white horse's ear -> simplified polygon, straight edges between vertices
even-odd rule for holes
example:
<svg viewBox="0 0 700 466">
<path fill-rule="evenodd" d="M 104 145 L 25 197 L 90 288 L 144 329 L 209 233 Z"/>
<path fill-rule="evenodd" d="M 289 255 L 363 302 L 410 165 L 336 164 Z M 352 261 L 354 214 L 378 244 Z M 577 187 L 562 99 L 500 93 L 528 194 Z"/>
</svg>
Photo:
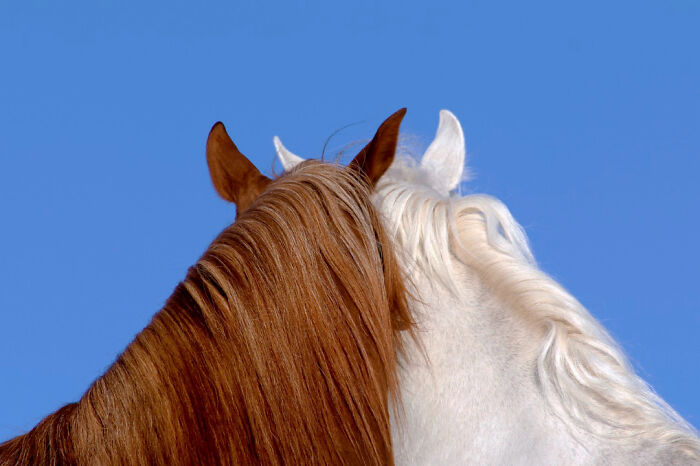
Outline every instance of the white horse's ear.
<svg viewBox="0 0 700 466">
<path fill-rule="evenodd" d="M 449 110 L 441 110 L 439 116 L 439 125 L 434 140 L 427 149 L 420 163 L 421 167 L 427 169 L 431 186 L 436 190 L 445 195 L 456 188 L 462 179 L 465 159 L 465 141 L 461 126 L 457 118 Z"/>
<path fill-rule="evenodd" d="M 278 157 L 285 171 L 289 171 L 297 165 L 305 160 L 305 159 L 294 154 L 285 148 L 278 137 L 274 135 L 273 142 L 275 146 Z"/>
</svg>

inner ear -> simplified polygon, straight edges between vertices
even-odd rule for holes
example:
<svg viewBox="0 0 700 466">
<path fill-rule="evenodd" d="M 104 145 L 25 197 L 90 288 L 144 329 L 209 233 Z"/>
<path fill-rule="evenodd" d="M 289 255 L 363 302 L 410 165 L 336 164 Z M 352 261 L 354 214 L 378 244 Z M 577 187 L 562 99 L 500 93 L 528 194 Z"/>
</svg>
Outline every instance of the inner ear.
<svg viewBox="0 0 700 466">
<path fill-rule="evenodd" d="M 272 181 L 263 175 L 259 171 L 238 149 L 229 136 L 222 122 L 217 122 L 212 128 L 208 137 L 206 150 L 207 160 L 212 181 L 217 192 L 223 199 L 236 204 L 238 213 L 245 211 Z"/>
<path fill-rule="evenodd" d="M 349 167 L 365 175 L 371 186 L 375 186 L 378 181 L 392 163 L 395 153 L 398 139 L 400 124 L 406 112 L 406 108 L 402 108 L 393 114 L 381 124 L 372 140 L 361 150 L 349 165 Z"/>
</svg>

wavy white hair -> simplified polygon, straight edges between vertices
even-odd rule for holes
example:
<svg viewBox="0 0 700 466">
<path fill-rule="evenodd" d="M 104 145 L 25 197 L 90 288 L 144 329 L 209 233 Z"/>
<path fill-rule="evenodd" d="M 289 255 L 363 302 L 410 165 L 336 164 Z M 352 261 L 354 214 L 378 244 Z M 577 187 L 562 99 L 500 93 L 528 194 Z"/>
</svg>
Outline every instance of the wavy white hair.
<svg viewBox="0 0 700 466">
<path fill-rule="evenodd" d="M 460 281 L 454 273 L 453 260 L 461 261 L 478 275 L 485 284 L 517 313 L 537 326 L 542 333 L 535 365 L 537 383 L 545 399 L 559 418 L 599 438 L 617 441 L 651 442 L 656 445 L 667 445 L 700 461 L 700 442 L 695 431 L 636 374 L 618 345 L 582 304 L 554 280 L 537 267 L 525 233 L 504 204 L 493 197 L 479 194 L 460 196 L 455 191 L 463 177 L 464 155 L 464 140 L 459 122 L 450 112 L 442 110 L 437 135 L 420 162 L 408 155 L 399 153 L 392 166 L 378 184 L 374 199 L 386 217 L 387 227 L 403 250 L 409 274 L 415 266 L 457 296 L 462 293 Z M 292 154 L 275 138 L 279 156 L 286 169 L 303 159 Z"/>
<path fill-rule="evenodd" d="M 501 298 L 544 330 L 536 366 L 538 380 L 546 398 L 558 414 L 569 418 L 590 432 L 604 437 L 646 439 L 675 445 L 700 457 L 700 444 L 692 428 L 635 373 L 621 350 L 608 333 L 578 300 L 536 266 L 525 233 L 502 202 L 487 195 L 445 196 L 420 182 L 429 177 L 424 168 L 407 158 L 399 158 L 379 186 L 376 195 L 381 210 L 387 214 L 390 231 L 402 247 L 410 262 L 441 281 L 451 292 L 460 293 L 458 280 L 451 272 L 451 244 L 461 249 L 461 256 Z"/>
</svg>

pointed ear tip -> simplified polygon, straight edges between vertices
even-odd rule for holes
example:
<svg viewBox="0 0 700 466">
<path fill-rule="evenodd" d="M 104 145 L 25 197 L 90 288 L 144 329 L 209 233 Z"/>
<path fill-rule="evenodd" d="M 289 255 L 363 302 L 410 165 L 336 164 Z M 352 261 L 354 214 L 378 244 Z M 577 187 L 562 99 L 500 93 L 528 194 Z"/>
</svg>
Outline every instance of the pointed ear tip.
<svg viewBox="0 0 700 466">
<path fill-rule="evenodd" d="M 275 135 L 273 138 L 273 144 L 277 153 L 278 156 L 284 158 L 292 157 L 295 155 L 290 153 L 288 149 L 284 146 L 279 137 Z"/>
<path fill-rule="evenodd" d="M 207 158 L 214 157 L 231 144 L 234 144 L 227 132 L 223 123 L 219 121 L 214 124 L 211 129 L 207 138 L 206 145 L 206 150 Z"/>
<path fill-rule="evenodd" d="M 224 125 L 222 122 L 218 121 L 212 127 L 209 133 L 208 140 L 208 141 L 212 141 L 214 138 L 214 136 L 221 135 L 226 135 L 228 134 Z"/>
<path fill-rule="evenodd" d="M 460 140 L 464 140 L 464 135 L 463 130 L 461 124 L 456 116 L 448 110 L 444 109 L 439 112 L 439 119 L 438 132 L 446 131 L 451 133 L 457 135 Z"/>
<path fill-rule="evenodd" d="M 459 122 L 458 118 L 450 111 L 446 109 L 442 109 L 439 113 L 439 118 L 441 122 L 445 121 L 444 122 L 461 127 L 461 124 Z"/>
<path fill-rule="evenodd" d="M 382 125 L 382 127 L 393 127 L 397 129 L 397 131 L 406 113 L 407 109 L 404 107 L 395 112 L 386 119 Z"/>
</svg>

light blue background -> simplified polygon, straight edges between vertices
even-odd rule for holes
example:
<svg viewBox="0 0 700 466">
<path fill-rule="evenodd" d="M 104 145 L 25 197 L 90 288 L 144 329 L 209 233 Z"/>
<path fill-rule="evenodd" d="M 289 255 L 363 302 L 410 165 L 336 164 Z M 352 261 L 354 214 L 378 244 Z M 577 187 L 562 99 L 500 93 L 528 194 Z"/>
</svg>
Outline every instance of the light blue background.
<svg viewBox="0 0 700 466">
<path fill-rule="evenodd" d="M 82 1 L 70 5 L 32 1 L 0 3 L 0 440 L 17 435 L 66 402 L 76 400 L 154 314 L 217 233 L 234 219 L 234 210 L 217 198 L 209 182 L 204 155 L 205 138 L 213 122 L 223 120 L 239 147 L 268 174 L 273 160 L 272 136 L 278 133 L 289 148 L 303 155 L 318 155 L 328 135 L 345 124 L 361 121 L 333 138 L 328 148 L 333 152 L 354 140 L 371 137 L 379 122 L 401 106 L 409 107 L 403 129 L 429 143 L 436 128 L 439 108 L 449 108 L 459 117 L 466 132 L 469 162 L 476 176 L 466 190 L 492 194 L 504 200 L 528 231 L 541 266 L 568 287 L 617 337 L 645 378 L 690 422 L 700 425 L 700 287 L 699 205 L 700 142 L 700 3 L 695 1 L 563 2 L 389 2 L 357 0 L 343 4 L 311 0 L 303 2 L 130 2 Z"/>
</svg>

